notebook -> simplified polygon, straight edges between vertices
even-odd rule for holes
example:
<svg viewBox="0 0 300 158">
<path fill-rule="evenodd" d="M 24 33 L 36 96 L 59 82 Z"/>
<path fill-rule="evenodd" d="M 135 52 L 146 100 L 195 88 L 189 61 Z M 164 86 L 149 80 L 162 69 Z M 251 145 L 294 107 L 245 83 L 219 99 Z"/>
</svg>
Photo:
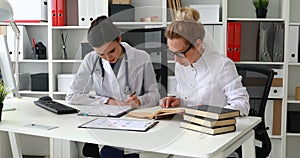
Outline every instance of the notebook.
<svg viewBox="0 0 300 158">
<path fill-rule="evenodd" d="M 106 117 L 119 117 L 136 108 L 129 106 L 110 105 L 104 104 L 100 104 L 102 105 L 95 105 L 91 107 L 84 109 L 80 110 L 80 113 L 79 111 L 78 115 L 83 116 L 89 116 Z"/>
<path fill-rule="evenodd" d="M 105 117 L 101 117 L 91 121 L 78 126 L 80 128 L 84 128 L 103 129 L 122 130 L 136 131 L 140 131 L 144 132 L 148 130 L 154 126 L 158 123 L 158 121 L 152 120 L 139 120 L 127 119 L 113 118 Z"/>
</svg>

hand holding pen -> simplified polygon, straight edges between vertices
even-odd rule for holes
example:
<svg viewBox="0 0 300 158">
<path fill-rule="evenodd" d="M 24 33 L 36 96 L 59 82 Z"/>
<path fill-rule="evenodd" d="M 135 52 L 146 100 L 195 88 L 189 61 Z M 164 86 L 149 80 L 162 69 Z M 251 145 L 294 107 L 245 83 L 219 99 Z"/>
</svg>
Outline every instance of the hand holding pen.
<svg viewBox="0 0 300 158">
<path fill-rule="evenodd" d="M 134 107 L 139 107 L 140 105 L 140 101 L 136 95 L 135 96 L 136 92 L 134 91 L 125 102 Z"/>
</svg>

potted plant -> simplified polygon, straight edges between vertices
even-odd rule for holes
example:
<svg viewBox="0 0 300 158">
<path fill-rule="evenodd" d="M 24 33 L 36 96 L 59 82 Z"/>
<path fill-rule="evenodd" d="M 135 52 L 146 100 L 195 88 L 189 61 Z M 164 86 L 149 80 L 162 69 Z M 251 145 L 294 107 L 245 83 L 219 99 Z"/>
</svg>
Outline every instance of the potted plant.
<svg viewBox="0 0 300 158">
<path fill-rule="evenodd" d="M 7 96 L 9 92 L 5 86 L 3 84 L 2 80 L 0 80 L 0 122 L 1 120 L 3 106 L 3 102 L 6 97 Z"/>
<path fill-rule="evenodd" d="M 269 0 L 254 0 L 252 1 L 254 6 L 256 9 L 256 14 L 257 18 L 266 18 L 267 10 L 269 4 Z"/>
</svg>

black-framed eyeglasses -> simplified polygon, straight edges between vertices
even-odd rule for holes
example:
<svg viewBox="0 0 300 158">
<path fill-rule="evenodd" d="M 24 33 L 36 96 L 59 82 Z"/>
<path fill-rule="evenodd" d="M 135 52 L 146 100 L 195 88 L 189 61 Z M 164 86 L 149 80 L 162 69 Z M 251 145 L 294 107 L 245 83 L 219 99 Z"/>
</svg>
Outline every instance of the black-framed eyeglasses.
<svg viewBox="0 0 300 158">
<path fill-rule="evenodd" d="M 168 53 L 173 56 L 175 55 L 180 58 L 186 58 L 186 54 L 193 46 L 193 44 L 190 44 L 188 48 L 183 52 L 173 52 L 170 50 L 168 50 Z"/>
</svg>

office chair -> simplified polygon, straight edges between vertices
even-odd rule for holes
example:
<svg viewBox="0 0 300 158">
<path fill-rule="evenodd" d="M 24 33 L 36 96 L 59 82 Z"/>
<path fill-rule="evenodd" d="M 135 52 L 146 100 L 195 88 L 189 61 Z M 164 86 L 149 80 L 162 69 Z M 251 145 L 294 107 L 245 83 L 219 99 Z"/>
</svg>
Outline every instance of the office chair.
<svg viewBox="0 0 300 158">
<path fill-rule="evenodd" d="M 261 141 L 262 145 L 261 147 L 256 147 L 256 157 L 259 158 L 267 157 L 271 151 L 271 142 L 269 136 L 267 132 L 268 128 L 266 127 L 265 120 L 265 113 L 266 105 L 267 101 L 274 75 L 274 71 L 271 69 L 266 67 L 253 65 L 238 65 L 237 63 L 236 67 L 238 72 L 242 77 L 242 82 L 243 86 L 245 86 L 250 97 L 249 104 L 250 102 L 250 109 L 249 116 L 257 116 L 262 118 L 262 122 L 261 122 L 254 128 L 255 134 L 255 139 Z M 237 152 L 241 155 L 241 149 Z"/>
<path fill-rule="evenodd" d="M 152 59 L 152 63 L 156 75 L 156 79 L 159 84 L 159 90 L 161 97 L 163 97 L 167 96 L 167 85 L 168 75 L 167 56 L 167 52 L 166 39 L 164 35 L 165 28 L 137 28 L 133 29 L 121 29 L 122 33 L 122 41 L 129 43 L 132 46 L 138 49 L 144 50 L 148 53 L 153 57 L 156 59 Z M 159 57 L 159 59 L 156 58 Z"/>
</svg>

